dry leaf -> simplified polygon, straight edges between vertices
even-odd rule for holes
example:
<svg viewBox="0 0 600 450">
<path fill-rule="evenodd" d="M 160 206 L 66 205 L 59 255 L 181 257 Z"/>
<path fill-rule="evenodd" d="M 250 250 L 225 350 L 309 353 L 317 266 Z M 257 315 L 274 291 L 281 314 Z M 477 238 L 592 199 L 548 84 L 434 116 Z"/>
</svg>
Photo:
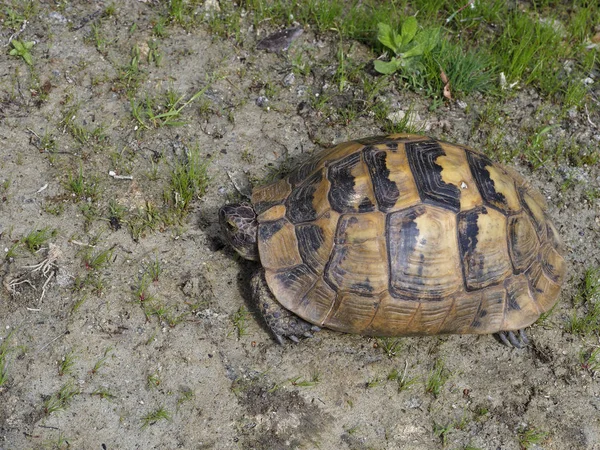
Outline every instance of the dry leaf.
<svg viewBox="0 0 600 450">
<path fill-rule="evenodd" d="M 450 100 L 452 99 L 451 93 L 450 84 L 449 80 L 442 68 L 440 75 L 441 79 L 444 84 L 443 95 L 446 98 Z"/>
</svg>

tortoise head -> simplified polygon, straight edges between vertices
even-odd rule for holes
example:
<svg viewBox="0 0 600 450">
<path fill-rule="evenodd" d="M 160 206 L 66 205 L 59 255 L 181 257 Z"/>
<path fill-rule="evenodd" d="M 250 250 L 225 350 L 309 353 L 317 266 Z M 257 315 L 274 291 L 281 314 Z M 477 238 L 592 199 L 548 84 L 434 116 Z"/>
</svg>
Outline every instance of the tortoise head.
<svg viewBox="0 0 600 450">
<path fill-rule="evenodd" d="M 257 238 L 258 225 L 256 213 L 251 205 L 246 203 L 241 204 L 231 204 L 222 207 L 219 212 L 219 219 L 221 227 L 226 239 L 229 243 L 240 255 L 246 259 L 259 261 Z"/>
</svg>

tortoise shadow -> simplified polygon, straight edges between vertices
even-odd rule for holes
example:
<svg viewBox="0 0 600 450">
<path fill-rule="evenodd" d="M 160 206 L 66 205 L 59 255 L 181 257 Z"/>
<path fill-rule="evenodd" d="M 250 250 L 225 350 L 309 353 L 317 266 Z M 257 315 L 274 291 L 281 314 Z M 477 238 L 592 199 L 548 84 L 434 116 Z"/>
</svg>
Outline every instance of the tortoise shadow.
<svg viewBox="0 0 600 450">
<path fill-rule="evenodd" d="M 254 273 L 261 269 L 260 263 L 244 259 L 233 249 L 222 235 L 218 217 L 218 212 L 221 207 L 208 207 L 202 209 L 197 216 L 197 224 L 198 228 L 205 232 L 207 239 L 207 245 L 210 251 L 215 252 L 221 252 L 238 265 L 237 287 L 242 297 L 245 306 L 252 316 L 260 325 L 267 334 L 272 337 L 271 332 L 263 318 L 256 301 L 253 297 L 251 285 L 251 279 Z"/>
</svg>

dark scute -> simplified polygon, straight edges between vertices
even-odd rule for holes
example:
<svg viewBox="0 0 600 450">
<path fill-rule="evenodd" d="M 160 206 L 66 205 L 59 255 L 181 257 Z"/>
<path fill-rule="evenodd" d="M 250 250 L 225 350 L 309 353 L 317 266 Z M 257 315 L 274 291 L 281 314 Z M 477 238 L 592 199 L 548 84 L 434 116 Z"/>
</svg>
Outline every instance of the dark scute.
<svg viewBox="0 0 600 450">
<path fill-rule="evenodd" d="M 295 224 L 303 222 L 313 221 L 317 218 L 317 214 L 313 206 L 314 195 L 317 189 L 318 185 L 322 180 L 322 172 L 317 172 L 308 179 L 305 184 L 294 189 L 286 201 L 286 214 L 289 220 Z"/>
<path fill-rule="evenodd" d="M 406 143 L 405 146 L 409 164 L 422 200 L 425 202 L 440 206 L 455 212 L 460 211 L 460 191 L 458 187 L 444 182 L 441 175 L 442 167 L 434 162 L 439 157 L 446 154 L 437 141 L 421 141 Z"/>
<path fill-rule="evenodd" d="M 386 152 L 373 147 L 368 147 L 363 150 L 365 163 L 367 164 L 371 178 L 373 182 L 375 196 L 380 210 L 387 211 L 395 205 L 400 195 L 397 184 L 389 179 L 390 172 L 386 163 L 387 156 Z"/>
<path fill-rule="evenodd" d="M 360 203 L 358 209 L 359 212 L 367 212 L 372 211 L 374 210 L 374 206 L 372 202 L 368 197 L 364 197 Z"/>
<path fill-rule="evenodd" d="M 499 208 L 504 212 L 508 211 L 508 205 L 503 194 L 496 191 L 494 182 L 491 178 L 486 166 L 490 166 L 494 164 L 492 162 L 487 156 L 470 151 L 466 151 L 467 158 L 472 174 L 474 177 L 478 188 L 482 196 L 486 202 Z"/>
<path fill-rule="evenodd" d="M 335 239 L 335 243 L 339 245 L 343 245 L 347 243 L 345 237 L 346 239 L 346 234 L 349 226 L 355 225 L 358 221 L 358 218 L 354 216 L 341 216 L 340 220 L 339 220 L 336 232 Z"/>
<path fill-rule="evenodd" d="M 271 201 L 267 201 L 263 202 L 257 202 L 254 206 L 255 211 L 257 215 L 259 215 L 274 206 L 275 206 L 282 203 L 281 202 Z"/>
<path fill-rule="evenodd" d="M 269 222 L 264 222 L 259 224 L 259 228 L 258 233 L 260 241 L 267 241 L 271 239 L 276 233 L 282 229 L 285 223 L 285 219 L 280 219 L 280 220 Z"/>
<path fill-rule="evenodd" d="M 355 212 L 354 201 L 356 194 L 354 190 L 355 180 L 351 173 L 352 169 L 360 163 L 360 153 L 354 153 L 337 162 L 330 165 L 328 174 L 328 178 L 331 184 L 329 195 L 329 200 L 331 205 L 334 210 L 341 213 L 350 212 Z"/>
<path fill-rule="evenodd" d="M 482 211 L 480 208 L 468 211 L 459 214 L 458 219 L 459 243 L 461 254 L 461 258 L 464 262 L 465 257 L 472 253 L 476 249 L 478 241 L 477 237 L 478 237 L 479 230 L 477 222 L 479 214 L 487 213 L 484 207 Z"/>
<path fill-rule="evenodd" d="M 337 290 L 338 284 L 337 280 L 335 278 L 341 279 L 346 275 L 346 271 L 340 266 L 344 260 L 347 254 L 347 247 L 343 246 L 339 246 L 334 248 L 334 250 L 327 265 L 325 269 L 324 275 L 324 279 L 326 282 L 332 289 Z"/>
<path fill-rule="evenodd" d="M 310 265 L 310 261 L 313 261 L 315 257 L 314 255 L 319 249 L 324 242 L 324 234 L 322 229 L 318 226 L 314 224 L 308 224 L 304 225 L 300 225 L 296 227 L 296 234 L 299 246 L 300 255 L 304 263 Z"/>
<path fill-rule="evenodd" d="M 350 286 L 350 290 L 356 293 L 364 295 L 367 295 L 372 293 L 374 289 L 370 282 L 371 281 L 367 278 L 365 281 L 356 283 Z"/>
<path fill-rule="evenodd" d="M 317 160 L 312 160 L 305 163 L 296 170 L 289 175 L 288 180 L 290 184 L 294 187 L 301 183 L 314 171 L 317 164 Z"/>
<path fill-rule="evenodd" d="M 301 264 L 292 268 L 276 274 L 277 279 L 286 289 L 290 289 L 294 286 L 296 286 L 308 277 L 315 277 L 310 270 L 305 264 Z"/>
<path fill-rule="evenodd" d="M 544 239 L 544 232 L 547 226 L 542 222 L 541 223 L 525 201 L 525 196 L 527 193 L 526 189 L 518 188 L 518 192 L 521 202 L 520 202 L 534 225 L 538 236 L 542 242 Z"/>
<path fill-rule="evenodd" d="M 409 266 L 409 258 L 415 251 L 420 233 L 415 219 L 423 213 L 423 207 L 417 207 L 406 215 L 401 222 L 400 231 L 398 235 L 393 234 L 390 229 L 390 223 L 396 220 L 396 214 L 391 214 L 388 218 L 388 230 L 387 237 L 389 253 L 389 258 L 391 263 L 390 274 L 390 294 L 398 299 L 402 295 L 394 287 L 394 281 L 401 275 L 397 269 Z M 414 300 L 419 301 L 416 297 Z"/>
<path fill-rule="evenodd" d="M 510 290 L 512 289 L 508 289 L 507 292 L 508 292 L 507 305 L 509 310 L 519 310 L 521 309 L 514 294 L 515 293 Z"/>
</svg>

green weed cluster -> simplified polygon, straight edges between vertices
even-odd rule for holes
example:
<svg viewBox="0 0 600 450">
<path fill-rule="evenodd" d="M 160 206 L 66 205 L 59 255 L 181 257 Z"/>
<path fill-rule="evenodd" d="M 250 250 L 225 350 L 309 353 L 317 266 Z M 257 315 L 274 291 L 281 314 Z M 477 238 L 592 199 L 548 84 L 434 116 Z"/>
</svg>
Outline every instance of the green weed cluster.
<svg viewBox="0 0 600 450">
<path fill-rule="evenodd" d="M 414 88 L 425 88 L 433 95 L 441 95 L 440 70 L 446 72 L 454 93 L 484 92 L 493 90 L 499 94 L 502 88 L 514 84 L 533 85 L 543 93 L 556 99 L 578 104 L 588 94 L 581 81 L 597 62 L 596 50 L 587 48 L 594 27 L 600 19 L 600 6 L 594 1 L 582 1 L 572 8 L 562 4 L 549 5 L 537 2 L 524 9 L 503 1 L 476 2 L 427 0 L 383 2 L 371 1 L 313 0 L 309 2 L 287 2 L 280 0 L 246 0 L 237 8 L 227 8 L 210 20 L 214 31 L 227 30 L 227 35 L 239 35 L 240 20 L 243 9 L 251 12 L 250 19 L 257 28 L 268 18 L 271 24 L 288 26 L 296 21 L 322 32 L 334 29 L 342 38 L 358 40 L 369 45 L 377 52 L 385 48 L 392 51 L 391 61 L 375 61 L 375 68 L 383 73 L 397 72 Z M 418 73 L 409 68 L 420 62 Z M 499 84 L 500 72 L 505 80 L 504 87 Z M 224 22 L 239 30 L 218 25 Z M 575 61 L 574 66 L 565 68 L 568 61 Z"/>
<path fill-rule="evenodd" d="M 579 285 L 574 300 L 576 308 L 567 324 L 566 328 L 570 333 L 584 335 L 584 336 L 592 334 L 596 335 L 600 335 L 600 268 L 596 267 L 590 267 L 585 271 L 584 276 Z"/>
</svg>

